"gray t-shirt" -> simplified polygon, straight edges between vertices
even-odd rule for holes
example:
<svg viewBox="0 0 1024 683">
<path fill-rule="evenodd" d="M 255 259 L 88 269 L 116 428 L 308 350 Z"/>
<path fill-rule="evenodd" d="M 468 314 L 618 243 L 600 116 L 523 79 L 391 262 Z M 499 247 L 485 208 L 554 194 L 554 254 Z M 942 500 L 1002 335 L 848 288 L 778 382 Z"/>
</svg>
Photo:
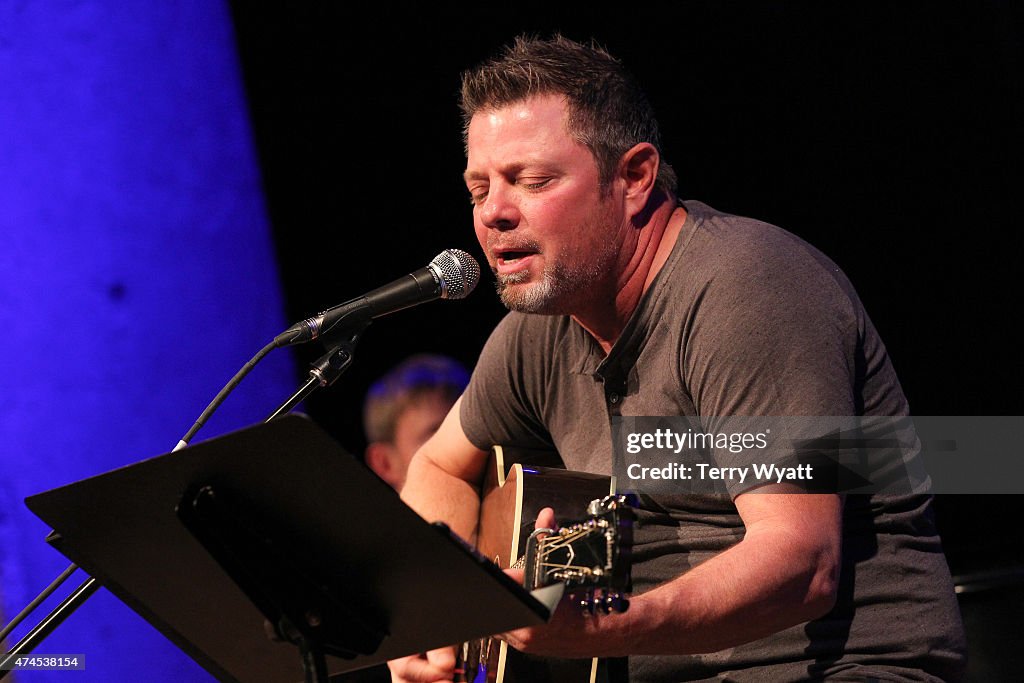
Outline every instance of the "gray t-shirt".
<svg viewBox="0 0 1024 683">
<path fill-rule="evenodd" d="M 588 333 L 567 317 L 509 313 L 489 338 L 462 402 L 461 424 L 470 441 L 484 450 L 497 443 L 526 448 L 555 448 L 569 469 L 609 474 L 612 468 L 611 418 L 618 416 L 907 416 L 906 401 L 884 347 L 849 281 L 832 261 L 794 235 L 763 222 L 722 214 L 698 202 L 686 201 L 688 216 L 671 254 L 607 357 Z M 821 618 L 735 648 L 698 656 L 630 657 L 630 681 L 862 679 L 870 675 L 883 680 L 957 680 L 964 666 L 964 637 L 949 572 L 933 522 L 929 496 L 850 496 L 844 507 L 843 564 L 836 607 Z M 634 543 L 634 593 L 640 593 L 681 574 L 741 540 L 745 530 L 731 498 L 720 495 L 643 496 Z"/>
</svg>

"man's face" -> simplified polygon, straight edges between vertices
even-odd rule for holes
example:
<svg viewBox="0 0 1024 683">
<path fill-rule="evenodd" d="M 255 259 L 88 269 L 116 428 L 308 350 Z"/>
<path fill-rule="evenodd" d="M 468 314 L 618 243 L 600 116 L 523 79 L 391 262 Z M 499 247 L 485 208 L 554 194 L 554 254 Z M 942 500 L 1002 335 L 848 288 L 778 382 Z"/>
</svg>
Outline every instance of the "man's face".
<svg viewBox="0 0 1024 683">
<path fill-rule="evenodd" d="M 497 109 L 481 111 L 472 118 L 468 130 L 468 155 L 465 181 L 473 200 L 474 230 L 497 280 L 499 295 L 508 308 L 532 313 L 571 314 L 577 311 L 581 303 L 606 293 L 615 282 L 617 257 L 625 222 L 610 194 L 601 192 L 597 165 L 589 149 L 573 139 L 566 130 L 566 105 L 563 97 L 545 94 Z"/>
</svg>

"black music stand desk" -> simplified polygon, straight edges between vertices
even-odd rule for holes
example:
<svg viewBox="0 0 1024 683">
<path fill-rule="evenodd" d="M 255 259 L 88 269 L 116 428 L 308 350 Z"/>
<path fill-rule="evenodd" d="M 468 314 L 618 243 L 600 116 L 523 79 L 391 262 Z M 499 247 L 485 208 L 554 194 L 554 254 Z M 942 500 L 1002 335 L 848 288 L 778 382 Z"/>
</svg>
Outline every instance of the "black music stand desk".
<svg viewBox="0 0 1024 683">
<path fill-rule="evenodd" d="M 220 681 L 302 681 L 303 661 L 295 644 L 270 640 L 259 588 L 306 585 L 333 598 L 314 618 L 338 625 L 344 638 L 353 637 L 352 658 L 326 657 L 330 674 L 354 670 L 413 653 L 545 621 L 549 611 L 521 587 L 445 529 L 427 523 L 400 500 L 398 495 L 304 416 L 291 415 L 27 498 L 25 504 L 54 530 L 48 541 L 133 609 Z M 221 513 L 201 543 L 176 512 L 180 502 L 187 508 L 199 492 L 213 490 Z M 216 560 L 207 542 L 229 546 Z"/>
</svg>

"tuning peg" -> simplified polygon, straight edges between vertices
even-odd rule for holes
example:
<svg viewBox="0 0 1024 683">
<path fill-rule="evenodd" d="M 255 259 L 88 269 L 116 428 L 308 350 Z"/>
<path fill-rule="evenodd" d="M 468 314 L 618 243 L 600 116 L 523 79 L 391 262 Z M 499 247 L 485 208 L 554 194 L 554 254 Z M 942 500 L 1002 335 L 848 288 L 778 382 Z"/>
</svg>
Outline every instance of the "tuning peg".
<svg viewBox="0 0 1024 683">
<path fill-rule="evenodd" d="M 575 592 L 572 597 L 580 610 L 592 614 L 599 613 L 608 614 L 613 612 L 620 613 L 627 611 L 629 604 L 629 599 L 619 593 L 592 589 L 588 589 L 581 592 Z"/>
<path fill-rule="evenodd" d="M 606 613 L 613 611 L 619 613 L 625 612 L 629 606 L 629 599 L 618 593 L 608 593 L 604 595 L 602 602 L 602 607 Z"/>
<path fill-rule="evenodd" d="M 594 614 L 594 594 L 593 590 L 585 590 L 581 593 L 577 593 L 574 597 L 576 598 L 579 609 L 590 614 Z"/>
</svg>

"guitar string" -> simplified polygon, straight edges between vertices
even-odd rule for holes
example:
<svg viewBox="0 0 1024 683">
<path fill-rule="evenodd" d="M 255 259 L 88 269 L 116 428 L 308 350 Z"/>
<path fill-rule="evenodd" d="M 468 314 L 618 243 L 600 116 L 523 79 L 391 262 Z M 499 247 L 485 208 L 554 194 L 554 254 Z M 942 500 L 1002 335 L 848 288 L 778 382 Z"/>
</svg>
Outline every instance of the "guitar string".
<svg viewBox="0 0 1024 683">
<path fill-rule="evenodd" d="M 588 535 L 592 533 L 592 529 L 577 530 L 572 533 L 541 540 L 541 544 L 551 548 L 542 548 L 541 553 L 541 560 L 539 566 L 548 568 L 563 569 L 568 569 L 572 567 L 575 559 L 575 549 L 574 545 L 580 537 Z M 567 560 L 562 563 L 557 563 L 546 561 L 549 556 L 564 548 L 568 548 L 569 554 Z"/>
</svg>

